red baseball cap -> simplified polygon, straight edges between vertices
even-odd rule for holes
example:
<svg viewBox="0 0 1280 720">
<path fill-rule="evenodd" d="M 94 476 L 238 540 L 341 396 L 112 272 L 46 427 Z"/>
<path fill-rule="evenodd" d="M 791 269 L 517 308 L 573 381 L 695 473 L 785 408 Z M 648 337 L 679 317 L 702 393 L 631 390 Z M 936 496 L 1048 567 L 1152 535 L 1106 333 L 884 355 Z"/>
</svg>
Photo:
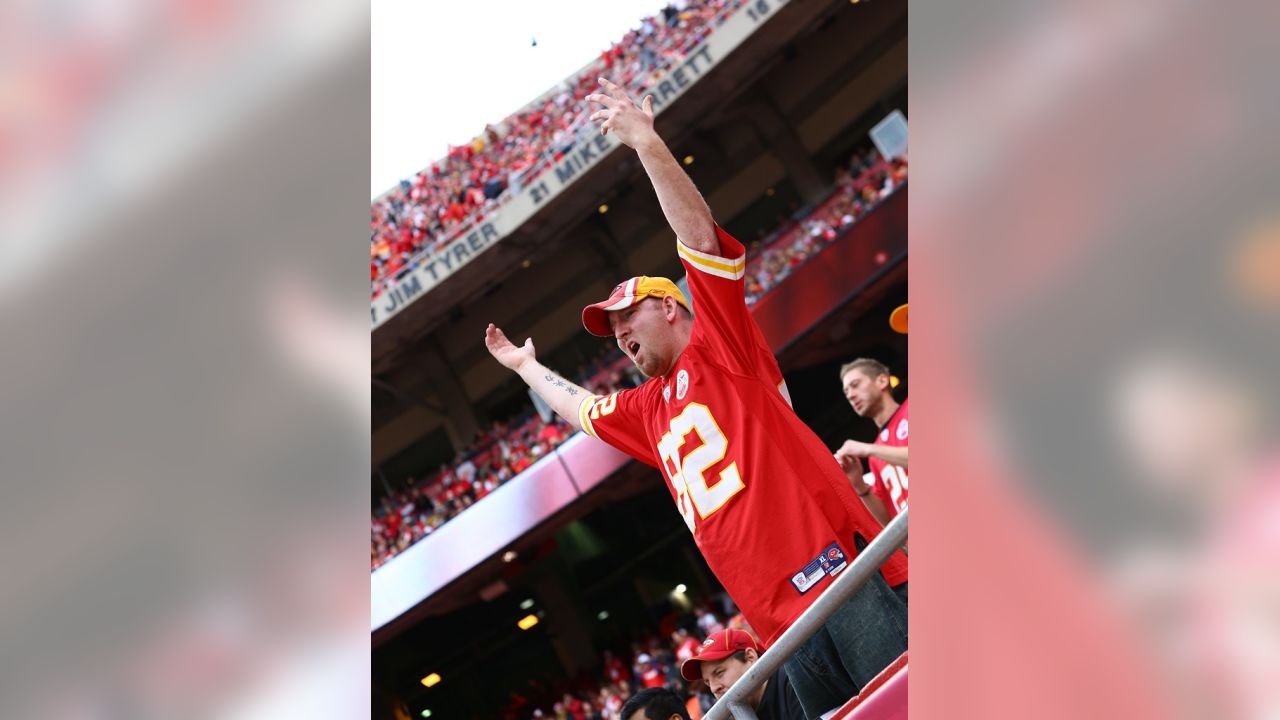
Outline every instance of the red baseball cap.
<svg viewBox="0 0 1280 720">
<path fill-rule="evenodd" d="M 582 312 L 582 321 L 584 326 L 591 334 L 601 337 L 610 337 L 614 335 L 607 317 L 608 312 L 618 311 L 634 305 L 647 297 L 660 297 L 671 296 L 687 310 L 691 311 L 688 301 L 676 284 L 667 278 L 659 277 L 638 276 L 616 286 L 606 300 L 585 307 Z"/>
<path fill-rule="evenodd" d="M 684 661 L 681 666 L 681 675 L 687 681 L 692 682 L 702 680 L 700 663 L 704 661 L 717 661 L 728 657 L 741 650 L 752 649 L 759 653 L 760 649 L 750 634 L 745 631 L 731 628 L 714 633 L 706 638 L 702 646 L 694 656 Z"/>
</svg>

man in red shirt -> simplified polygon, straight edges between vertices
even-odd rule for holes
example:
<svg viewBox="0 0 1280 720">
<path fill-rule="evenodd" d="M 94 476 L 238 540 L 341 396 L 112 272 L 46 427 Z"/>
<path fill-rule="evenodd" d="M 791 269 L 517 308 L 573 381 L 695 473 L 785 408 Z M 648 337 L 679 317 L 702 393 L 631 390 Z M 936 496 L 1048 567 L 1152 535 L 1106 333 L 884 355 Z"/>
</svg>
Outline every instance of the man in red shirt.
<svg viewBox="0 0 1280 720">
<path fill-rule="evenodd" d="M 682 664 L 683 662 L 696 655 L 701 645 L 697 638 L 693 637 L 685 627 L 680 626 L 671 634 L 672 644 L 675 649 L 675 655 L 677 664 Z"/>
<path fill-rule="evenodd" d="M 868 509 L 884 525 L 908 506 L 908 400 L 899 403 L 893 398 L 889 368 L 875 359 L 860 358 L 842 366 L 840 374 L 844 394 L 857 415 L 873 419 L 880 431 L 872 444 L 851 440 L 846 441 L 835 454 L 855 491 Z M 863 477 L 861 461 L 864 457 L 867 462 L 872 479 L 869 483 Z"/>
<path fill-rule="evenodd" d="M 608 682 L 615 685 L 631 679 L 627 670 L 622 661 L 609 650 L 604 650 L 604 675 Z"/>
<path fill-rule="evenodd" d="M 637 673 L 639 681 L 642 686 L 647 688 L 656 687 L 663 687 L 666 683 L 666 679 L 662 672 L 654 663 L 651 657 L 647 653 L 642 653 L 636 658 L 637 666 Z"/>
<path fill-rule="evenodd" d="M 717 700 L 754 664 L 762 651 L 748 632 L 730 629 L 708 636 L 695 655 L 680 664 L 682 678 L 691 683 L 701 680 Z M 754 710 L 759 720 L 803 720 L 806 714 L 797 702 L 797 698 L 792 690 L 786 673 L 779 669 L 745 701 Z"/>
<path fill-rule="evenodd" d="M 779 367 L 746 307 L 744 293 L 745 247 L 715 223 L 706 203 L 653 128 L 651 97 L 640 108 L 613 83 L 600 79 L 605 94 L 587 96 L 605 107 L 591 116 L 637 152 L 678 241 L 677 250 L 698 308 L 696 322 L 682 292 L 666 278 L 637 277 L 617 286 L 608 299 L 583 309 L 583 325 L 593 334 L 612 337 L 649 381 L 637 388 L 597 397 L 538 364 L 531 338 L 518 348 L 492 323 L 486 331 L 486 346 L 499 362 L 515 372 L 570 424 L 661 470 L 676 505 L 706 561 L 768 647 L 831 583 L 856 553 L 857 542 L 872 540 L 881 527 L 859 501 L 824 443 L 793 413 Z M 811 718 L 842 704 L 907 648 L 906 604 L 888 588 L 907 582 L 906 557 L 896 552 L 881 570 L 786 663 L 787 673 Z"/>
</svg>

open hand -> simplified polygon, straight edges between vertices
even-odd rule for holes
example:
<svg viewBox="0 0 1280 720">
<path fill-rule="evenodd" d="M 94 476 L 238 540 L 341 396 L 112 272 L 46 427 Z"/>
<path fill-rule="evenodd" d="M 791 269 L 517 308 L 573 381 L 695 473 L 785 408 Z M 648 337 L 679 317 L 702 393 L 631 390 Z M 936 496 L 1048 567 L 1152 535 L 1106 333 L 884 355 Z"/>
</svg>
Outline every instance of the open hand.
<svg viewBox="0 0 1280 720">
<path fill-rule="evenodd" d="M 621 142 L 634 149 L 640 144 L 656 136 L 653 125 L 652 95 L 646 96 L 639 107 L 629 95 L 618 85 L 602 77 L 599 81 L 603 92 L 586 95 L 586 100 L 598 103 L 603 106 L 589 117 L 593 121 L 604 121 L 601 125 L 601 134 L 606 136 L 611 129 Z"/>
<path fill-rule="evenodd" d="M 526 361 L 535 359 L 535 349 L 530 337 L 526 340 L 523 346 L 517 347 L 506 337 L 502 330 L 490 323 L 486 329 L 485 344 L 491 355 L 507 368 L 518 372 Z"/>
</svg>

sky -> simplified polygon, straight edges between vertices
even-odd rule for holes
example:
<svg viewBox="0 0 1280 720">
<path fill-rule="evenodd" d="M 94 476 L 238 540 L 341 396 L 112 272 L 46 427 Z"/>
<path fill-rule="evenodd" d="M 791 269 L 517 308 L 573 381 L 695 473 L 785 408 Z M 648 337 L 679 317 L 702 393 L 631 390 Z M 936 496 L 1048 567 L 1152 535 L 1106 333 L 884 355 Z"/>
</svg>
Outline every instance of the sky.
<svg viewBox="0 0 1280 720">
<path fill-rule="evenodd" d="M 668 0 L 551 0 L 536 2 L 509 0 L 454 0 L 450 1 L 374 0 L 372 4 L 371 95 L 371 199 L 445 155 L 448 145 L 468 142 L 482 131 L 486 123 L 496 123 L 592 60 L 644 18 L 659 11 Z"/>
</svg>

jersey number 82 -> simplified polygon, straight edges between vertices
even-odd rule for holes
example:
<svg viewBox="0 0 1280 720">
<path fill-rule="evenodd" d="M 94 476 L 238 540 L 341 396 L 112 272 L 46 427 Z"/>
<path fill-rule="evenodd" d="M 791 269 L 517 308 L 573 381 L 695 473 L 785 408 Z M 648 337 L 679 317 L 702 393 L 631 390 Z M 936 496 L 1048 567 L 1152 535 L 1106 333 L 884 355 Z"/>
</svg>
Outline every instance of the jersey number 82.
<svg viewBox="0 0 1280 720">
<path fill-rule="evenodd" d="M 690 530 L 694 530 L 699 519 L 705 519 L 721 508 L 729 499 L 744 488 L 736 461 L 721 470 L 714 485 L 708 485 L 705 473 L 709 467 L 723 459 L 728 449 L 728 442 L 706 405 L 694 402 L 690 404 L 678 415 L 670 420 L 670 431 L 662 436 L 657 447 L 665 471 L 676 494 L 677 506 Z M 680 451 L 690 433 L 696 431 L 702 442 L 681 460 Z"/>
</svg>

